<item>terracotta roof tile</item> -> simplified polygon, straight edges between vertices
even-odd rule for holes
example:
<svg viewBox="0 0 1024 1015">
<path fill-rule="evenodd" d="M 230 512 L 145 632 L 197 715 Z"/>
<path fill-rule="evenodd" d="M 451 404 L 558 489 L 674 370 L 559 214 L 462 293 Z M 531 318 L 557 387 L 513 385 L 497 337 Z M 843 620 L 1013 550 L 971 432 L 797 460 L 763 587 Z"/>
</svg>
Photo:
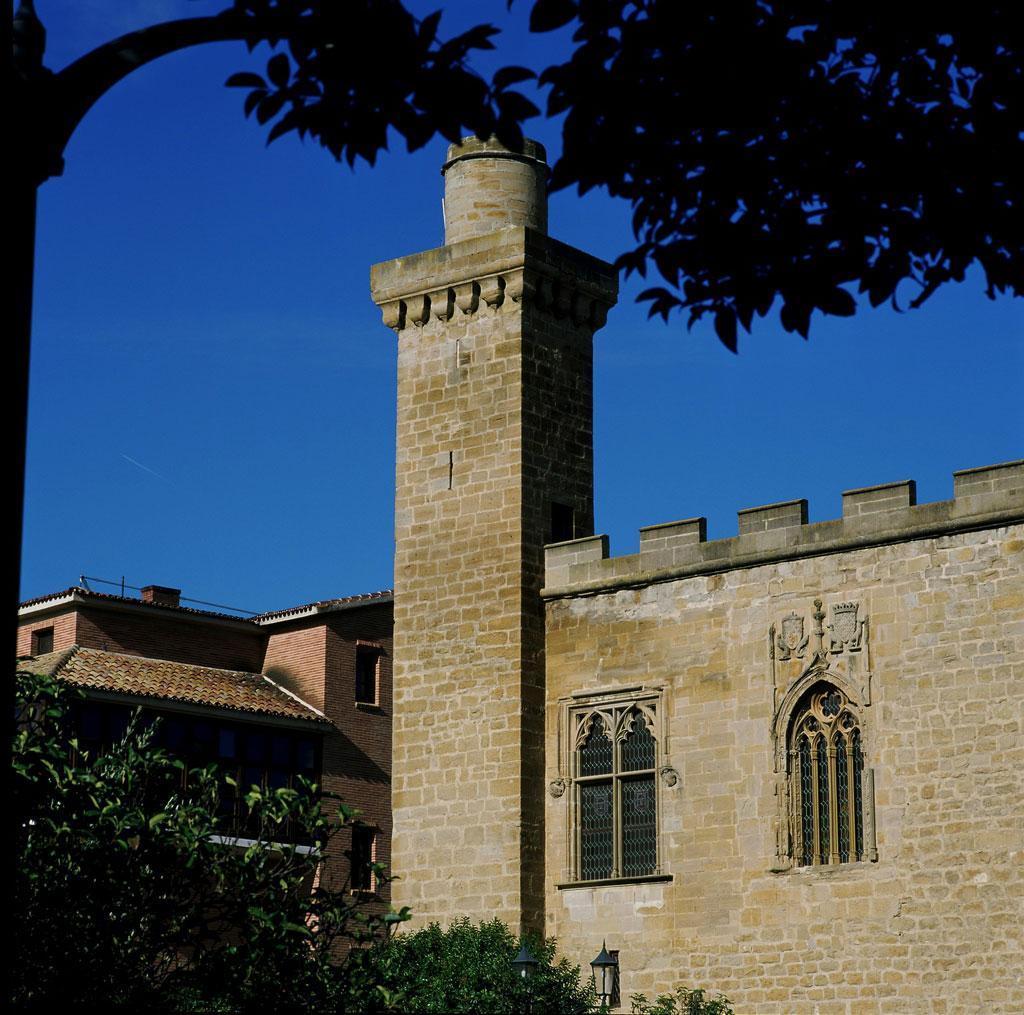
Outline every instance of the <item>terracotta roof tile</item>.
<svg viewBox="0 0 1024 1015">
<path fill-rule="evenodd" d="M 29 607 L 40 606 L 48 602 L 72 597 L 130 604 L 147 610 L 168 611 L 206 617 L 213 617 L 235 621 L 246 624 L 252 624 L 256 618 L 252 616 L 241 616 L 234 614 L 167 603 L 147 602 L 135 597 L 101 592 L 82 586 L 73 586 L 66 589 L 30 599 L 19 603 L 19 611 Z"/>
<path fill-rule="evenodd" d="M 229 709 L 276 717 L 328 722 L 322 714 L 263 675 L 122 654 L 75 646 L 71 649 L 19 661 L 19 668 L 51 674 L 72 685 L 99 690 Z"/>
<path fill-rule="evenodd" d="M 42 606 L 48 602 L 71 598 L 99 600 L 129 604 L 147 610 L 168 611 L 206 617 L 214 617 L 254 625 L 320 612 L 324 612 L 376 601 L 390 601 L 394 592 L 389 589 L 312 602 L 274 611 L 244 616 L 185 606 L 162 603 L 149 603 L 134 597 L 101 592 L 81 586 L 73 586 L 66 589 L 24 601 L 19 604 L 19 609 Z"/>
<path fill-rule="evenodd" d="M 313 602 L 279 610 L 256 615 L 251 619 L 258 623 L 274 620 L 286 619 L 292 615 L 300 615 L 312 612 L 328 612 L 333 609 L 377 601 L 390 601 L 393 596 L 393 590 L 388 589 L 383 590 Z"/>
</svg>

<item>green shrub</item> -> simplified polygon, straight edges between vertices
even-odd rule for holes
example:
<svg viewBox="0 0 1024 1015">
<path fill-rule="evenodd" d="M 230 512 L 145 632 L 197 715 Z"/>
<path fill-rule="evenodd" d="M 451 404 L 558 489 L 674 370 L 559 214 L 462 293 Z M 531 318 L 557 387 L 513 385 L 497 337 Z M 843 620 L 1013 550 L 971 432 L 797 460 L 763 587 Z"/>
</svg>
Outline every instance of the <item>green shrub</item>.
<svg viewBox="0 0 1024 1015">
<path fill-rule="evenodd" d="M 703 989 L 689 989 L 685 987 L 679 987 L 673 992 L 659 995 L 652 1003 L 642 992 L 631 996 L 631 1012 L 635 1015 L 733 1015 L 733 1009 L 728 998 L 719 993 L 710 998 Z"/>
<path fill-rule="evenodd" d="M 429 1013 L 471 1013 L 475 1015 L 516 1015 L 528 1009 L 523 984 L 510 964 L 521 944 L 506 925 L 497 919 L 476 926 L 464 918 L 443 931 L 436 923 L 416 932 L 399 934 L 385 942 L 353 954 L 348 962 L 346 999 L 352 1010 L 373 1013 L 399 1011 L 417 1015 Z M 563 959 L 555 961 L 555 941 L 527 938 L 527 944 L 540 964 L 529 982 L 529 1009 L 537 1015 L 550 1012 L 562 1015 L 584 1015 L 597 1009 L 590 983 L 580 981 L 580 970 Z"/>
<path fill-rule="evenodd" d="M 12 933 L 9 1000 L 17 1007 L 82 1006 L 116 1010 L 237 1011 L 257 1003 L 269 1010 L 337 1011 L 342 979 L 334 962 L 340 940 L 371 940 L 386 935 L 388 918 L 365 917 L 349 893 L 312 887 L 318 854 L 279 843 L 290 827 L 321 850 L 354 812 L 342 807 L 329 819 L 314 788 L 248 792 L 244 799 L 260 829 L 249 849 L 225 846 L 217 835 L 220 776 L 213 768 L 191 770 L 183 790 L 182 763 L 153 745 L 153 730 L 136 719 L 121 742 L 93 756 L 78 750 L 69 730 L 68 708 L 78 694 L 49 677 L 19 672 L 17 680 L 18 724 L 13 746 L 12 799 L 16 863 L 8 925 Z"/>
</svg>

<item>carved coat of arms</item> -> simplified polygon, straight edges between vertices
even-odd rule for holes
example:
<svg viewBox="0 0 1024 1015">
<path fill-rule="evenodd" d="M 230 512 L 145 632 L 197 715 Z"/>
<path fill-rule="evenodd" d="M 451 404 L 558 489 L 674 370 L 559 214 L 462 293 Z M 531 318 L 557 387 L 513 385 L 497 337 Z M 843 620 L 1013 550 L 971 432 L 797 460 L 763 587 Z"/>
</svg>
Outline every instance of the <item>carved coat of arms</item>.
<svg viewBox="0 0 1024 1015">
<path fill-rule="evenodd" d="M 860 649 L 865 621 L 858 619 L 859 604 L 855 602 L 837 603 L 831 607 L 832 622 L 828 626 L 830 633 L 830 652 L 839 653 L 845 650 L 856 651 Z"/>
<path fill-rule="evenodd" d="M 796 613 L 792 612 L 781 620 L 776 646 L 779 660 L 786 661 L 792 658 L 803 658 L 808 642 L 808 637 L 804 633 L 804 618 Z"/>
</svg>

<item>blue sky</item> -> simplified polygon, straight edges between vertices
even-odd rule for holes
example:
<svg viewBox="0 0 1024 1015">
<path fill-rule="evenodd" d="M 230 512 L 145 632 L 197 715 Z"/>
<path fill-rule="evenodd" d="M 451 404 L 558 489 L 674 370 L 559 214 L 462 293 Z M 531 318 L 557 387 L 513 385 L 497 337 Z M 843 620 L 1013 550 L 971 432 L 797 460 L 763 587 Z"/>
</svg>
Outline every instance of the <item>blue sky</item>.
<svg viewBox="0 0 1024 1015">
<path fill-rule="evenodd" d="M 231 71 L 262 67 L 266 55 L 222 43 L 167 57 L 131 75 L 91 110 L 67 149 L 65 176 L 45 183 L 40 195 L 22 592 L 26 598 L 75 584 L 80 574 L 182 587 L 186 596 L 258 611 L 385 587 L 392 581 L 395 340 L 368 297 L 369 265 L 441 244 L 441 141 L 409 156 L 400 142 L 373 168 L 339 166 L 323 150 L 288 137 L 267 148 L 261 129 L 241 116 L 242 91 L 221 87 Z M 735 534 L 737 509 L 798 497 L 809 498 L 811 521 L 839 516 L 843 489 L 914 477 L 920 502 L 952 496 L 951 471 L 1024 455 L 1024 303 L 986 299 L 974 274 L 911 314 L 865 308 L 853 319 L 815 318 L 809 342 L 783 332 L 774 316 L 742 339 L 739 357 L 721 348 L 708 323 L 687 332 L 681 320 L 651 321 L 633 299 L 644 283 L 632 278 L 595 343 L 597 530 L 609 533 L 615 554 L 636 550 L 638 526 L 706 514 L 710 539 Z M 116 4 L 70 0 L 36 0 L 49 35 L 48 65 L 55 68 L 116 34 L 166 18 L 215 12 L 222 5 L 204 0 L 138 0 Z M 550 201 L 551 234 L 608 260 L 630 247 L 629 208 L 600 194 L 559 193 Z M 535 38 L 525 31 L 527 0 L 446 4 L 442 31 L 489 19 L 505 31 L 484 71 L 509 62 L 544 66 L 565 50 L 566 34 Z M 526 130 L 558 153 L 557 124 L 533 120 Z"/>
</svg>

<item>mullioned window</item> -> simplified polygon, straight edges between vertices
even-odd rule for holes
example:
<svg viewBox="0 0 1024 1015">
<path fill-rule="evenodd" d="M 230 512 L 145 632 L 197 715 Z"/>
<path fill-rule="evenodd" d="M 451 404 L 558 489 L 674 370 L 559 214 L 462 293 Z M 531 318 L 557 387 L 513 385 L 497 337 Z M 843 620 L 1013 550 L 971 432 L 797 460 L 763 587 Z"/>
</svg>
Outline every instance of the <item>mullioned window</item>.
<svg viewBox="0 0 1024 1015">
<path fill-rule="evenodd" d="M 790 805 L 792 810 L 790 824 L 793 841 L 793 857 L 797 867 L 863 861 L 865 856 L 864 811 L 864 755 L 860 725 L 853 706 L 841 690 L 823 681 L 811 689 L 796 707 L 790 729 L 789 752 Z"/>
</svg>

